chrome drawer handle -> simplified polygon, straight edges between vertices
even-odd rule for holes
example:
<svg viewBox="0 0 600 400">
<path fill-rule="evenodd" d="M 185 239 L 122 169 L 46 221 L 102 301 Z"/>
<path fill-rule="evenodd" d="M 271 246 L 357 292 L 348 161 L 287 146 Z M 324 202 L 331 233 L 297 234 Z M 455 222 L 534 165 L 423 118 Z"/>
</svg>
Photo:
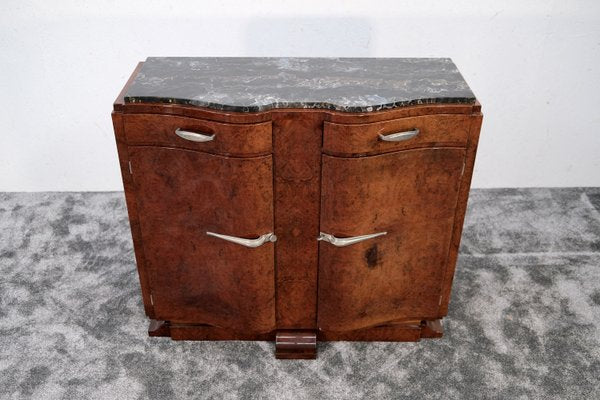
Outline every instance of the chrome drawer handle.
<svg viewBox="0 0 600 400">
<path fill-rule="evenodd" d="M 316 239 L 319 241 L 325 241 L 330 243 L 337 247 L 342 247 L 350 245 L 370 239 L 385 235 L 388 233 L 386 232 L 382 232 L 371 234 L 351 237 L 343 238 L 338 238 L 330 234 L 320 232 L 319 237 Z"/>
<path fill-rule="evenodd" d="M 379 134 L 379 139 L 383 141 L 387 141 L 394 142 L 404 141 L 412 138 L 418 135 L 420 131 L 418 130 L 420 129 L 415 128 L 415 129 L 408 131 L 394 133 L 385 135 L 381 134 Z"/>
<path fill-rule="evenodd" d="M 225 235 L 212 232 L 206 232 L 207 235 L 221 239 L 251 248 L 255 248 L 260 246 L 267 242 L 276 242 L 277 236 L 273 233 L 269 233 L 262 235 L 256 239 L 249 239 L 232 236 Z"/>
<path fill-rule="evenodd" d="M 183 130 L 179 128 L 178 127 L 175 131 L 176 135 L 184 139 L 196 142 L 206 142 L 214 140 L 215 136 L 215 134 L 209 135 L 198 133 Z"/>
</svg>

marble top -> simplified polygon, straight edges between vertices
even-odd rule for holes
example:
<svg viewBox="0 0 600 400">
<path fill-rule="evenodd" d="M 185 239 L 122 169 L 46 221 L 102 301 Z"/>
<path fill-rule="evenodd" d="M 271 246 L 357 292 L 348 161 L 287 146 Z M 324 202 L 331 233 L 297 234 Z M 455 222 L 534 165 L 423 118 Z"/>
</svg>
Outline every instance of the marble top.
<svg viewBox="0 0 600 400">
<path fill-rule="evenodd" d="M 476 98 L 450 58 L 244 58 L 148 57 L 126 92 L 124 99 L 126 103 L 170 103 L 191 105 L 226 111 L 255 112 L 279 108 L 301 108 L 326 109 L 350 112 L 369 112 L 419 104 L 460 103 L 473 104 Z"/>
</svg>

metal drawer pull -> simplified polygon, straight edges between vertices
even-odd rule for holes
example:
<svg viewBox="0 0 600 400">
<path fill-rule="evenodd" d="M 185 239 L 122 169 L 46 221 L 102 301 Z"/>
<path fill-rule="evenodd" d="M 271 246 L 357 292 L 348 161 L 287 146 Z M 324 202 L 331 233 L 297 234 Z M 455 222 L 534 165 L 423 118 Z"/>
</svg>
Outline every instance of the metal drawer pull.
<svg viewBox="0 0 600 400">
<path fill-rule="evenodd" d="M 404 141 L 412 138 L 418 135 L 420 131 L 418 131 L 420 130 L 416 128 L 410 131 L 400 132 L 385 135 L 381 134 L 379 134 L 379 139 L 383 141 L 387 141 L 394 142 Z"/>
<path fill-rule="evenodd" d="M 225 235 L 212 232 L 206 232 L 207 235 L 222 239 L 228 241 L 251 248 L 255 248 L 260 246 L 267 242 L 276 242 L 277 236 L 273 233 L 269 233 L 262 235 L 256 239 L 249 239 L 232 236 Z"/>
<path fill-rule="evenodd" d="M 215 136 L 215 134 L 209 135 L 198 133 L 183 130 L 179 128 L 178 127 L 175 131 L 176 135 L 184 139 L 196 142 L 206 142 L 214 140 Z"/>
<path fill-rule="evenodd" d="M 338 247 L 342 247 L 354 244 L 363 241 L 385 235 L 388 233 L 386 232 L 382 232 L 371 234 L 351 237 L 343 238 L 338 238 L 330 234 L 320 232 L 319 237 L 316 239 L 319 241 L 325 241 L 330 243 Z"/>
</svg>

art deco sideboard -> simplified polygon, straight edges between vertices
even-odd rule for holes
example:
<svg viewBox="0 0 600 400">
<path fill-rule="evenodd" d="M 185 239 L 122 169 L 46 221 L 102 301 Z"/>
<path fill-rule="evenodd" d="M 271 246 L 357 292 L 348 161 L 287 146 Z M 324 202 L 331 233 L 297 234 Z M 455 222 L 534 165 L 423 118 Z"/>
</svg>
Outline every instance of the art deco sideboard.
<svg viewBox="0 0 600 400">
<path fill-rule="evenodd" d="M 382 341 L 411 341 L 442 336 L 441 320 L 447 312 L 481 123 L 480 105 L 450 59 L 149 58 L 138 66 L 115 103 L 112 115 L 145 311 L 150 319 L 149 335 L 183 340 L 275 340 L 277 358 L 315 358 L 317 340 Z"/>
</svg>

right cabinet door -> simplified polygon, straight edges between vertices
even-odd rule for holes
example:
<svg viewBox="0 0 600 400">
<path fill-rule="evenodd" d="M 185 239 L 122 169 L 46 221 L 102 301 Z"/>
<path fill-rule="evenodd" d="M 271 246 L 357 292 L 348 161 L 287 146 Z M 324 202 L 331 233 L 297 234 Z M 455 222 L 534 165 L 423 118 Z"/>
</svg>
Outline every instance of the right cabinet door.
<svg viewBox="0 0 600 400">
<path fill-rule="evenodd" d="M 318 325 L 320 330 L 343 332 L 405 320 L 437 317 L 443 279 L 449 252 L 459 189 L 465 158 L 465 149 L 461 147 L 440 147 L 415 149 L 365 157 L 337 157 L 324 155 L 322 166 L 321 232 L 336 238 L 348 238 L 385 232 L 387 234 L 340 247 L 322 240 L 319 248 L 318 302 Z"/>
</svg>

